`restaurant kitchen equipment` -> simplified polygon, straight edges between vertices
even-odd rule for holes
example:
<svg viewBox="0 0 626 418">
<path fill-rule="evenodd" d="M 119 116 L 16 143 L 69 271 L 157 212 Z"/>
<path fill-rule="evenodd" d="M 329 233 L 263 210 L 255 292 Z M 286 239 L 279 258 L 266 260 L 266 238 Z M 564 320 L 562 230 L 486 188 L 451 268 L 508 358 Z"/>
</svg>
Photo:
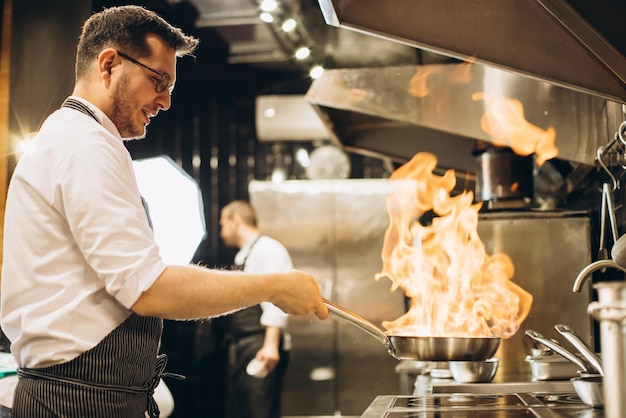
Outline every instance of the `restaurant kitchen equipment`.
<svg viewBox="0 0 626 418">
<path fill-rule="evenodd" d="M 447 337 L 403 335 L 391 331 L 383 332 L 370 322 L 345 308 L 325 299 L 324 302 L 331 314 L 361 329 L 382 342 L 392 356 L 400 360 L 416 360 L 436 362 L 453 361 L 477 361 L 489 359 L 496 351 L 500 345 L 502 338 L 490 337 Z"/>
<path fill-rule="evenodd" d="M 623 122 L 626 97 L 626 46 L 620 33 L 626 13 L 623 3 L 611 0 L 590 4 L 582 1 L 546 0 L 507 2 L 484 0 L 465 5 L 444 1 L 427 0 L 422 2 L 390 1 L 319 0 L 320 8 L 328 24 L 413 46 L 418 50 L 450 57 L 449 62 L 423 60 L 423 65 L 329 70 L 313 83 L 306 96 L 316 109 L 337 144 L 348 150 L 401 162 L 423 150 L 438 155 L 441 169 L 455 168 L 461 188 L 475 180 L 476 170 L 467 159 L 477 141 L 500 143 L 501 139 L 485 129 L 484 118 L 487 105 L 479 98 L 491 94 L 516 100 L 526 120 L 541 130 L 556 132 L 555 151 L 543 161 L 535 151 L 539 165 L 552 166 L 549 157 L 568 162 L 572 170 L 563 175 L 563 182 L 548 193 L 547 206 L 553 208 L 579 186 L 597 163 L 597 150 L 607 143 Z M 626 374 L 623 365 L 607 352 L 618 351 L 623 359 L 620 341 L 616 341 L 620 319 L 607 317 L 610 305 L 590 305 L 590 311 L 599 319 L 606 373 Z M 540 234 L 551 242 L 550 258 L 557 261 L 562 242 L 543 230 Z M 626 408 L 619 409 L 607 403 L 606 410 L 609 417 L 622 416 Z M 597 286 L 598 293 L 622 293 L 617 289 Z M 572 282 L 576 274 L 561 273 L 560 279 Z M 573 245 L 590 245 L 590 239 L 583 239 Z M 596 203 L 578 201 L 590 210 Z M 587 301 L 578 305 L 585 316 Z M 412 83 L 422 82 L 419 92 Z M 626 399 L 621 391 L 616 398 Z M 621 191 L 615 198 L 623 200 Z M 464 71 L 467 77 L 457 77 Z M 540 255 L 536 248 L 532 256 Z"/>
<path fill-rule="evenodd" d="M 383 236 L 389 221 L 385 205 L 388 188 L 388 179 L 353 179 L 349 180 L 301 180 L 278 183 L 254 181 L 249 186 L 251 200 L 257 210 L 261 231 L 282 241 L 291 254 L 295 267 L 310 272 L 317 278 L 324 297 L 358 312 L 374 324 L 398 317 L 406 310 L 403 292 L 391 292 L 389 282 L 383 279 L 376 281 L 373 276 L 381 270 L 381 255 Z M 554 323 L 567 323 L 585 337 L 591 336 L 590 319 L 585 310 L 590 297 L 588 288 L 583 287 L 582 293 L 571 292 L 571 280 L 591 259 L 589 217 L 585 211 L 562 211 L 542 212 L 526 210 L 482 213 L 478 223 L 478 232 L 489 254 L 503 252 L 510 256 L 515 266 L 514 281 L 534 296 L 532 308 L 522 327 L 535 329 L 548 337 L 555 338 L 559 335 L 553 328 Z M 377 395 L 399 393 L 399 377 L 394 370 L 399 362 L 389 355 L 381 342 L 345 321 L 337 321 L 331 326 L 326 322 L 312 322 L 307 318 L 291 317 L 289 331 L 295 341 L 291 359 L 300 366 L 289 369 L 286 379 L 284 397 L 289 415 L 331 415 L 338 411 L 343 415 L 360 415 Z M 492 385 L 500 382 L 524 379 L 530 382 L 530 366 L 524 359 L 528 352 L 522 329 L 510 338 L 503 339 L 494 357 L 500 358 L 500 364 Z M 311 373 L 325 370 L 326 380 L 311 380 Z"/>
</svg>

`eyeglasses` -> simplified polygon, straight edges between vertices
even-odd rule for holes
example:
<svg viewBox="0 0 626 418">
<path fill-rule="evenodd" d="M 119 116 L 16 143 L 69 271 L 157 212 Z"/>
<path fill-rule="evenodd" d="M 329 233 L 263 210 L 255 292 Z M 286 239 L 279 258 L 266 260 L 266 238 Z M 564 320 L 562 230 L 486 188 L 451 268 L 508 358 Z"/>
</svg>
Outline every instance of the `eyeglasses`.
<svg viewBox="0 0 626 418">
<path fill-rule="evenodd" d="M 158 78 L 155 78 L 156 82 L 155 86 L 155 90 L 158 94 L 166 90 L 164 89 L 170 89 L 170 93 L 173 86 L 169 84 L 171 79 L 169 73 L 161 73 L 148 66 L 125 54 L 119 51 L 116 51 L 121 57 L 154 73 L 158 75 Z"/>
</svg>

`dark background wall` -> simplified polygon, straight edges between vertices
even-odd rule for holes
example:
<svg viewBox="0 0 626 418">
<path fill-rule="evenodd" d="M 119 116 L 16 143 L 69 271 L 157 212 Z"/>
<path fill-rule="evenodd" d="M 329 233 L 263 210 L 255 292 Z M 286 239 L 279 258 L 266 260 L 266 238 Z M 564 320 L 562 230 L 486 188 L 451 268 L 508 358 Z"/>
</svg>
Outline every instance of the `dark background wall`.
<svg viewBox="0 0 626 418">
<path fill-rule="evenodd" d="M 164 0 L 128 2 L 71 0 L 13 0 L 13 21 L 11 51 L 10 136 L 13 141 L 36 131 L 45 118 L 57 108 L 73 89 L 75 47 L 82 24 L 92 11 L 119 4 L 141 4 L 157 12 L 173 24 L 203 39 L 195 58 L 187 57 L 179 60 L 176 88 L 172 96 L 172 108 L 151 121 L 146 139 L 126 144 L 135 159 L 167 154 L 199 183 L 203 196 L 207 230 L 206 237 L 193 260 L 208 266 L 220 267 L 230 265 L 235 252 L 224 247 L 219 238 L 218 223 L 220 208 L 234 199 L 248 199 L 248 184 L 251 179 L 267 180 L 276 164 L 286 166 L 291 179 L 303 178 L 305 170 L 297 164 L 294 153 L 300 146 L 310 150 L 316 145 L 308 142 L 287 142 L 275 143 L 259 142 L 256 137 L 254 118 L 255 96 L 262 94 L 304 94 L 310 82 L 306 74 L 272 72 L 247 66 L 235 66 L 226 64 L 227 46 L 209 30 L 198 31 L 194 26 L 195 10 L 189 3 L 181 2 L 171 5 Z M 171 380 L 167 382 L 176 399 L 175 417 L 207 416 L 199 413 L 204 398 L 206 370 L 198 361 L 203 348 L 197 342 L 197 334 L 203 330 L 196 323 L 167 321 L 163 341 L 163 351 L 169 355 L 169 371 L 186 374 L 188 380 L 181 382 Z M 381 161 L 351 154 L 352 177 L 384 177 L 386 173 Z"/>
</svg>

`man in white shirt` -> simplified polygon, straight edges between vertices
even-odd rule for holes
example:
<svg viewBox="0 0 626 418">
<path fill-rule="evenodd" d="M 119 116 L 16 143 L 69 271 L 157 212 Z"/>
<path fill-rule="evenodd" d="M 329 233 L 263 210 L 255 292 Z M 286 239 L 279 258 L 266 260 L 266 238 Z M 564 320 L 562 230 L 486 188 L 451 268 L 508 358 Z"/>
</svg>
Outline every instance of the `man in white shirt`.
<svg viewBox="0 0 626 418">
<path fill-rule="evenodd" d="M 228 418 L 280 418 L 282 384 L 289 360 L 290 336 L 286 333 L 287 315 L 271 303 L 263 302 L 259 304 L 223 317 L 212 319 L 214 329 L 219 331 L 228 350 Z M 269 273 L 293 270 L 293 264 L 286 248 L 272 237 L 262 235 L 257 225 L 257 217 L 254 209 L 247 201 L 237 200 L 225 206 L 221 211 L 220 224 L 220 236 L 227 246 L 238 248 L 239 252 L 235 256 L 233 269 L 253 273 Z"/>
<path fill-rule="evenodd" d="M 0 311 L 3 331 L 11 342 L 11 351 L 19 367 L 12 417 L 40 417 L 143 418 L 147 411 L 152 418 L 159 415 L 152 396 L 165 367 L 166 358 L 158 355 L 163 319 L 188 319 L 205 318 L 268 301 L 290 314 L 316 314 L 321 320 L 329 315 L 312 276 L 298 271 L 254 274 L 213 270 L 195 266 L 168 266 L 161 259 L 135 179 L 131 158 L 122 141 L 143 138 L 151 118 L 170 107 L 170 95 L 176 79 L 176 60 L 195 51 L 198 40 L 181 32 L 154 13 L 138 6 L 123 6 L 103 10 L 86 20 L 78 45 L 76 59 L 76 84 L 71 97 L 44 122 L 30 150 L 21 157 L 10 182 L 6 204 Z"/>
</svg>

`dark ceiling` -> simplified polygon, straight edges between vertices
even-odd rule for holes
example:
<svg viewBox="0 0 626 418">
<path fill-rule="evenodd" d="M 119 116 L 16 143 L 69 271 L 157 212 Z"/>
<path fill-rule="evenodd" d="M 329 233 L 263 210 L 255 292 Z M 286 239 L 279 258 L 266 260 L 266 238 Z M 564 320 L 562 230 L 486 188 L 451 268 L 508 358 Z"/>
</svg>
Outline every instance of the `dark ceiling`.
<svg viewBox="0 0 626 418">
<path fill-rule="evenodd" d="M 260 10 L 260 0 L 189 0 L 198 13 L 194 24 L 199 31 L 213 32 L 228 45 L 227 59 L 229 64 L 248 64 L 270 69 L 293 72 L 307 72 L 310 67 L 316 64 L 320 64 L 328 68 L 350 68 L 355 67 L 412 64 L 416 63 L 418 58 L 414 48 L 344 29 L 329 26 L 325 23 L 317 0 L 278 0 L 279 7 L 273 23 L 265 23 L 259 18 Z M 301 46 L 308 46 L 311 51 L 311 57 L 299 63 L 294 57 L 294 51 Z M 295 19 L 298 24 L 295 30 L 289 33 L 284 32 L 280 27 L 283 21 L 289 18 Z M 169 0 L 170 4 L 180 6 L 181 1 Z"/>
</svg>

